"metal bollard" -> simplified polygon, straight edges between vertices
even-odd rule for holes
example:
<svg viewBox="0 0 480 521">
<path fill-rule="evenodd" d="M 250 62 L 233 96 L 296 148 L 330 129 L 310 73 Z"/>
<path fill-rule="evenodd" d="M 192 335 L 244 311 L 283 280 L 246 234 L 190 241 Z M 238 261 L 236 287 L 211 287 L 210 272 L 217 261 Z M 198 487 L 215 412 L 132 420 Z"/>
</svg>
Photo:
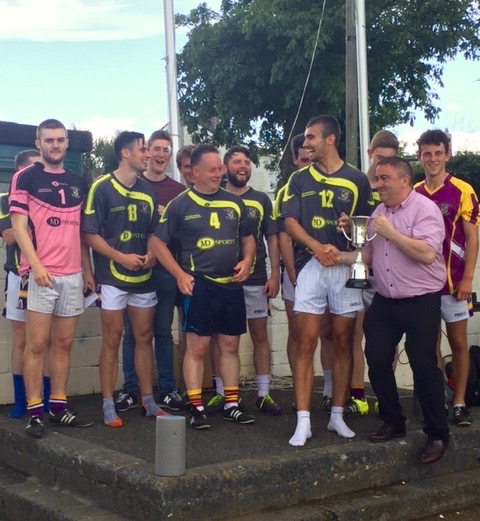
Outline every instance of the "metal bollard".
<svg viewBox="0 0 480 521">
<path fill-rule="evenodd" d="M 156 429 L 155 474 L 159 476 L 179 476 L 185 474 L 185 456 L 186 434 L 186 421 L 184 416 L 160 416 L 156 418 Z"/>
</svg>

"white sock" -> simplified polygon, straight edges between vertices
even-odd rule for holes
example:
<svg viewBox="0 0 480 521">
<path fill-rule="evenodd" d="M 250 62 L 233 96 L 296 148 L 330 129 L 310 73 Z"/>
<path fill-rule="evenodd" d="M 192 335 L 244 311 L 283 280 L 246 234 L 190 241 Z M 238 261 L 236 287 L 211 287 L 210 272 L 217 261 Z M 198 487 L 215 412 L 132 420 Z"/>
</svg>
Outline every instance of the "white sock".
<svg viewBox="0 0 480 521">
<path fill-rule="evenodd" d="M 332 395 L 332 370 L 324 370 L 324 381 L 323 396 L 326 396 L 331 397 Z"/>
<path fill-rule="evenodd" d="M 218 376 L 216 376 L 214 377 L 215 383 L 215 388 L 217 393 L 223 396 L 224 396 L 224 386 L 222 378 Z"/>
<path fill-rule="evenodd" d="M 289 441 L 289 444 L 293 446 L 304 446 L 307 440 L 312 437 L 311 425 L 310 418 L 310 411 L 297 411 L 297 422 L 296 429 L 293 435 Z"/>
<path fill-rule="evenodd" d="M 256 381 L 258 397 L 262 397 L 268 394 L 269 394 L 270 376 L 269 374 L 265 375 L 256 375 Z"/>
<path fill-rule="evenodd" d="M 111 398 L 107 398 L 103 400 L 103 405 L 104 423 L 106 424 L 114 422 L 117 418 L 118 416 L 115 410 L 114 402 L 113 401 L 113 397 Z"/>
<path fill-rule="evenodd" d="M 333 406 L 331 410 L 330 420 L 326 428 L 330 431 L 334 431 L 340 436 L 346 438 L 353 438 L 356 434 L 351 430 L 348 427 L 345 423 L 343 417 L 343 407 Z"/>
</svg>

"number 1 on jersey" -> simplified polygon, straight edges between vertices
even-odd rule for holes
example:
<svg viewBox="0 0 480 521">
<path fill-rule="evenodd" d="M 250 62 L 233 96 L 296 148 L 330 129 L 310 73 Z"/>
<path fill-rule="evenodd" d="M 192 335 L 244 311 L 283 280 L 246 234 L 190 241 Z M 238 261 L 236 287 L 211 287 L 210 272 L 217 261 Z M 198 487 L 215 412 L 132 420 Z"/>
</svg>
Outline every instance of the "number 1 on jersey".
<svg viewBox="0 0 480 521">
<path fill-rule="evenodd" d="M 212 212 L 210 215 L 210 219 L 209 224 L 210 226 L 216 229 L 219 229 L 221 225 L 221 224 L 218 217 L 218 213 L 216 212 Z"/>
</svg>

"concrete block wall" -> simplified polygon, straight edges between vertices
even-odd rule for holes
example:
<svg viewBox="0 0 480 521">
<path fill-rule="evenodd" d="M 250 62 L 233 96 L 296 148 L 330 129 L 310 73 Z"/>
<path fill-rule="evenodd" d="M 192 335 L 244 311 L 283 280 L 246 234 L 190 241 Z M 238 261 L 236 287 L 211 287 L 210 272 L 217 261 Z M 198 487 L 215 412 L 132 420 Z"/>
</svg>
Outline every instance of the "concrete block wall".
<svg viewBox="0 0 480 521">
<path fill-rule="evenodd" d="M 101 344 L 101 328 L 98 308 L 90 308 L 81 316 L 72 352 L 72 359 L 68 390 L 68 395 L 95 393 L 100 392 L 98 361 L 99 352 Z M 272 375 L 281 377 L 291 375 L 286 352 L 286 344 L 288 332 L 287 321 L 282 298 L 276 298 L 271 301 L 272 316 L 268 323 L 268 332 L 272 348 Z M 10 348 L 11 332 L 9 323 L 6 319 L 0 318 L 0 403 L 9 403 L 13 401 L 11 380 L 10 359 Z M 247 333 L 242 337 L 240 347 L 241 371 L 242 377 L 250 378 L 254 376 L 252 343 Z M 476 344 L 480 345 L 480 315 L 476 314 L 469 320 L 468 329 L 468 339 L 469 345 Z M 404 387 L 413 387 L 411 372 L 408 364 L 399 363 L 396 372 L 398 385 Z M 319 359 L 319 348 L 315 356 L 315 374 L 323 374 Z M 480 270 L 478 267 L 473 289 L 480 294 Z M 0 247 L 0 265 L 3 266 L 5 255 L 5 249 L 2 243 Z M 444 336 L 442 344 L 442 350 L 444 354 L 449 353 L 449 348 Z M 177 320 L 174 319 L 174 341 L 178 342 Z M 120 365 L 117 388 L 122 384 L 122 373 Z M 0 285 L 4 286 L 4 272 L 0 269 Z M 401 357 L 401 362 L 406 362 L 406 356 L 404 352 Z M 0 299 L 0 304 L 3 309 L 3 290 Z M 208 375 L 204 381 L 208 383 Z M 367 373 L 364 380 L 368 380 Z"/>
</svg>

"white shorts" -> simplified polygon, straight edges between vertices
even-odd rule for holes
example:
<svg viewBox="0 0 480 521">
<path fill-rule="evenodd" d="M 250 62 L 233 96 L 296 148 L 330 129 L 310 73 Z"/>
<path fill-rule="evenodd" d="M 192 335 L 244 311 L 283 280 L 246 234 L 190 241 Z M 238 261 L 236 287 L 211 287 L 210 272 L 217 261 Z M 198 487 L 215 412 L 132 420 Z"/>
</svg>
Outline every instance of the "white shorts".
<svg viewBox="0 0 480 521">
<path fill-rule="evenodd" d="M 247 319 L 251 319 L 267 317 L 270 316 L 268 298 L 264 290 L 264 286 L 243 286 L 246 309 L 246 315 Z"/>
<path fill-rule="evenodd" d="M 34 280 L 31 271 L 28 277 L 27 304 L 27 310 L 43 313 L 50 314 L 61 317 L 72 317 L 82 314 L 84 310 L 83 283 L 83 277 L 82 272 L 69 275 L 53 275 L 52 288 L 39 286 Z"/>
<path fill-rule="evenodd" d="M 24 309 L 18 309 L 19 291 L 20 289 L 21 277 L 13 272 L 9 271 L 5 280 L 5 309 L 4 316 L 8 319 L 21 322 L 25 322 Z"/>
<path fill-rule="evenodd" d="M 101 306 L 100 307 L 105 310 L 113 310 L 111 311 L 124 310 L 128 306 L 143 308 L 155 307 L 157 303 L 157 297 L 156 292 L 138 293 L 129 292 L 121 290 L 113 286 L 103 284 L 105 285 L 100 285 Z"/>
<path fill-rule="evenodd" d="M 441 295 L 441 318 L 447 323 L 451 323 L 461 321 L 469 318 L 470 315 L 468 307 L 468 301 L 466 300 L 457 301 L 455 297 L 451 295 Z"/>
<path fill-rule="evenodd" d="M 345 284 L 349 277 L 349 267 L 341 265 L 330 267 L 323 267 L 315 258 L 311 258 L 299 273 L 295 290 L 295 296 L 294 311 L 320 315 L 324 313 L 327 305 L 331 313 L 349 318 L 354 318 L 357 311 L 363 310 L 362 292 L 358 289 L 346 288 Z"/>
<path fill-rule="evenodd" d="M 284 269 L 282 273 L 282 300 L 287 300 L 293 302 L 295 301 L 295 288 L 290 280 L 286 269 Z"/>
</svg>

